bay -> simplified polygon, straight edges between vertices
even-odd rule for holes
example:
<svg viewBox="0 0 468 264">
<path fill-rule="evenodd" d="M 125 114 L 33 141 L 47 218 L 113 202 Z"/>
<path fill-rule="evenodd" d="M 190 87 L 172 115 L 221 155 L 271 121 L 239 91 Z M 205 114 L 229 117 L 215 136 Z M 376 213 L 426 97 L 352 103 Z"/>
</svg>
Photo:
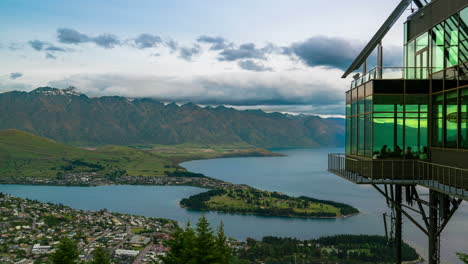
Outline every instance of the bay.
<svg viewBox="0 0 468 264">
<path fill-rule="evenodd" d="M 327 172 L 327 153 L 343 152 L 343 149 L 277 149 L 273 151 L 288 155 L 286 157 L 236 158 L 191 161 L 180 164 L 193 172 L 203 173 L 208 176 L 235 183 L 246 184 L 261 189 L 281 192 L 295 196 L 302 195 L 351 204 L 361 211 L 359 215 L 347 218 L 333 219 L 311 219 L 228 214 L 213 212 L 206 213 L 208 220 L 216 226 L 223 220 L 227 235 L 238 239 L 259 238 L 269 235 L 295 237 L 303 239 L 316 238 L 322 236 L 340 234 L 384 234 L 382 212 L 389 211 L 383 198 L 370 186 L 354 184 Z M 128 185 L 83 187 L 8 185 L 0 185 L 0 192 L 8 193 L 19 197 L 34 199 L 46 202 L 61 203 L 78 209 L 93 210 L 108 209 L 116 212 L 174 219 L 182 223 L 189 221 L 195 223 L 202 213 L 181 208 L 177 205 L 181 199 L 204 191 L 200 188 L 181 186 L 132 186 Z M 464 202 L 443 233 L 442 244 L 442 257 L 451 263 L 459 263 L 454 252 L 468 252 L 468 244 L 465 239 L 468 235 L 468 210 Z M 424 255 L 427 242 L 423 234 L 405 218 L 404 221 L 404 238 Z M 428 191 L 420 188 L 423 193 Z"/>
</svg>

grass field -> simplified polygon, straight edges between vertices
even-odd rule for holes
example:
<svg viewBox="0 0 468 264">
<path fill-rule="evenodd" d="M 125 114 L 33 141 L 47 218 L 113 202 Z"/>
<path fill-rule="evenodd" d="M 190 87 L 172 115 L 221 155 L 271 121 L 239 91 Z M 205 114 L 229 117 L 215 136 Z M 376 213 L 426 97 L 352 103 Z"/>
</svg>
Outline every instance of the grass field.
<svg viewBox="0 0 468 264">
<path fill-rule="evenodd" d="M 134 176 L 164 176 L 166 171 L 175 171 L 173 162 L 166 158 L 149 152 L 124 146 L 109 146 L 99 147 L 93 150 L 83 149 L 65 145 L 48 139 L 17 130 L 2 130 L 0 133 L 0 177 L 39 177 L 48 178 L 57 177 L 58 174 L 63 173 L 97 172 L 101 174 L 110 173 L 114 171 L 126 171 L 126 174 Z"/>
<path fill-rule="evenodd" d="M 66 175 L 74 173 L 96 172 L 100 175 L 110 175 L 119 174 L 133 176 L 163 176 L 176 170 L 186 171 L 177 164 L 187 160 L 240 156 L 273 156 L 277 154 L 261 149 L 256 149 L 246 144 L 218 146 L 206 146 L 187 144 L 170 146 L 158 145 L 106 146 L 102 146 L 94 148 L 81 148 L 65 145 L 43 137 L 17 130 L 0 130 L 0 178 L 10 177 L 19 178 L 24 177 L 55 178 L 62 174 Z"/>
</svg>

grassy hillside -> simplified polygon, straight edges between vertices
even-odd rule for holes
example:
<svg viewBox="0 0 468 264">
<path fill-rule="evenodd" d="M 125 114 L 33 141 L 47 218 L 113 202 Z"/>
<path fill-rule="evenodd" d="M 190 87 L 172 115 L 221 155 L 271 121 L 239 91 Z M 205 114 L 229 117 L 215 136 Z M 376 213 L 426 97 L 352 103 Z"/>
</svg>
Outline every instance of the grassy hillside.
<svg viewBox="0 0 468 264">
<path fill-rule="evenodd" d="M 283 156 L 266 150 L 253 148 L 247 145 L 227 145 L 223 146 L 186 144 L 173 146 L 157 145 L 116 146 L 112 145 L 93 148 L 78 148 L 62 144 L 49 139 L 18 130 L 0 130 L 0 178 L 11 177 L 17 178 L 28 177 L 54 178 L 79 173 L 94 173 L 95 176 L 110 177 L 125 175 L 134 176 L 165 176 L 176 171 L 187 171 L 176 164 L 187 160 L 244 156 Z"/>
<path fill-rule="evenodd" d="M 28 133 L 16 130 L 0 130 L 0 177 L 41 177 L 48 178 L 60 176 L 62 174 L 90 172 L 95 172 L 103 176 L 118 172 L 125 171 L 125 174 L 136 176 L 165 176 L 164 171 L 175 171 L 173 162 L 161 156 L 145 151 L 123 146 L 109 146 L 101 147 L 91 150 L 77 148 L 69 146 L 41 137 Z"/>
</svg>

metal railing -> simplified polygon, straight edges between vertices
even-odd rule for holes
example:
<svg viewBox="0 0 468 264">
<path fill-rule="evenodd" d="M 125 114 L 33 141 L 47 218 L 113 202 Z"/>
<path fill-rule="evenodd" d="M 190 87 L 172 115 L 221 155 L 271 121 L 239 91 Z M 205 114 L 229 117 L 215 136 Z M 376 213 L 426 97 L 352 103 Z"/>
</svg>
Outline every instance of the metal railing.
<svg viewBox="0 0 468 264">
<path fill-rule="evenodd" d="M 352 81 L 351 85 L 351 89 L 356 87 L 369 81 L 377 79 L 402 79 L 415 80 L 413 79 L 420 80 L 429 79 L 431 71 L 431 67 L 375 67 L 365 74 L 364 74 Z"/>
<path fill-rule="evenodd" d="M 452 167 L 420 160 L 390 159 L 358 159 L 346 156 L 345 154 L 329 154 L 328 159 L 328 170 L 333 173 L 343 177 L 356 183 L 385 183 L 416 184 L 462 196 L 468 195 L 468 170 L 460 168 Z"/>
</svg>

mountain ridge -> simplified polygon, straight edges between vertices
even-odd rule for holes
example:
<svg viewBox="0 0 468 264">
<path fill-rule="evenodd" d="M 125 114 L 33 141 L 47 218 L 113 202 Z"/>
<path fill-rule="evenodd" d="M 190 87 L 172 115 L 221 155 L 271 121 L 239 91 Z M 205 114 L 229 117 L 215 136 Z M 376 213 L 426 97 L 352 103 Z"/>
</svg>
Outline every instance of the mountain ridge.
<svg viewBox="0 0 468 264">
<path fill-rule="evenodd" d="M 81 146 L 92 146 L 110 144 L 124 145 L 137 144 L 164 144 L 168 145 L 188 143 L 207 144 L 223 144 L 244 143 L 265 148 L 298 147 L 331 147 L 342 146 L 344 142 L 344 121 L 340 119 L 301 115 L 295 116 L 279 113 L 267 113 L 261 110 L 238 110 L 220 105 L 216 107 L 202 107 L 190 102 L 179 106 L 175 103 L 165 104 L 153 98 L 129 98 L 118 96 L 91 97 L 77 92 L 74 88 L 60 89 L 49 87 L 40 87 L 30 92 L 15 91 L 0 93 L 0 129 L 18 129 L 64 143 Z"/>
</svg>

